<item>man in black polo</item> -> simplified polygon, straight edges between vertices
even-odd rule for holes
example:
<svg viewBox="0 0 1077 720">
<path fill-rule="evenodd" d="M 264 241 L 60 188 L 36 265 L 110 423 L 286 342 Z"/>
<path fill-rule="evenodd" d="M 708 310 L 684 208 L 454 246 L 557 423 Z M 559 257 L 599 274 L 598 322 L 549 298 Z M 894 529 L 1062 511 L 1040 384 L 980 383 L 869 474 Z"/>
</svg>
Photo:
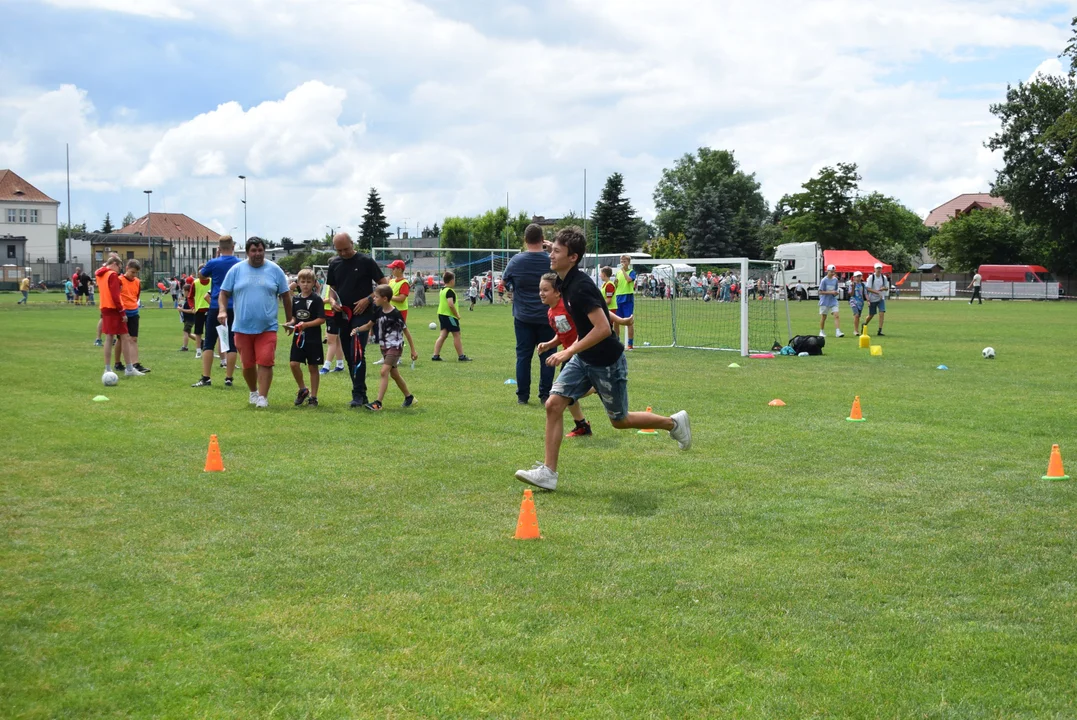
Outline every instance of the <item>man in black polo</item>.
<svg viewBox="0 0 1077 720">
<path fill-rule="evenodd" d="M 373 289 L 380 284 L 388 284 L 387 278 L 372 258 L 356 251 L 350 235 L 346 233 L 339 233 L 332 238 L 337 257 L 330 259 L 325 280 L 330 287 L 330 299 L 339 331 L 340 340 L 352 379 L 352 399 L 350 406 L 354 408 L 362 407 L 367 401 L 365 351 L 369 332 L 362 332 L 353 337 L 351 331 L 373 319 Z"/>
</svg>

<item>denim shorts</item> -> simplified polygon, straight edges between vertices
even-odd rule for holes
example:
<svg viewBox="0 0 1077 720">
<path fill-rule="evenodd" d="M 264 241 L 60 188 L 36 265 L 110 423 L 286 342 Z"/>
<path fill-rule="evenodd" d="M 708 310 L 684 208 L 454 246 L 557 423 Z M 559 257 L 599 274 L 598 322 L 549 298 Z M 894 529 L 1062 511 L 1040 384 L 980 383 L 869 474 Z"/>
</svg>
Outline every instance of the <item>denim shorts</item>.
<svg viewBox="0 0 1077 720">
<path fill-rule="evenodd" d="M 869 306 L 869 314 L 874 315 L 880 312 L 886 312 L 886 308 L 885 299 L 882 299 L 877 302 L 871 302 Z"/>
<path fill-rule="evenodd" d="M 551 394 L 567 397 L 574 401 L 581 398 L 594 388 L 611 420 L 623 420 L 628 413 L 627 372 L 627 359 L 623 353 L 613 365 L 606 367 L 590 365 L 576 354 L 565 364 L 552 386 Z"/>
</svg>

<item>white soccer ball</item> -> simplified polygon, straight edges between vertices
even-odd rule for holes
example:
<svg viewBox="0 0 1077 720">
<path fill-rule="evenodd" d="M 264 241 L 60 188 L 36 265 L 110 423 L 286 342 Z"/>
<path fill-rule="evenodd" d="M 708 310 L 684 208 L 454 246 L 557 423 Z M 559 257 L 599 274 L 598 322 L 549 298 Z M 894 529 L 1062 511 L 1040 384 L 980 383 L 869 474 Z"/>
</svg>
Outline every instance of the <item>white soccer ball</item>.
<svg viewBox="0 0 1077 720">
<path fill-rule="evenodd" d="M 118 382 L 118 378 L 117 374 L 111 371 L 106 371 L 102 376 L 102 381 L 103 385 L 108 386 L 115 386 Z"/>
<path fill-rule="evenodd" d="M 436 323 L 432 322 L 428 326 L 430 330 L 434 330 L 438 328 L 437 327 Z"/>
<path fill-rule="evenodd" d="M 994 359 L 996 354 L 994 348 L 990 347 L 985 347 L 982 352 L 984 359 Z"/>
<path fill-rule="evenodd" d="M 648 347 L 651 345 L 649 341 L 645 341 L 643 344 L 643 345 Z"/>
<path fill-rule="evenodd" d="M 711 301 L 711 297 L 709 294 L 705 294 L 704 296 L 704 300 L 705 302 L 709 302 Z"/>
</svg>

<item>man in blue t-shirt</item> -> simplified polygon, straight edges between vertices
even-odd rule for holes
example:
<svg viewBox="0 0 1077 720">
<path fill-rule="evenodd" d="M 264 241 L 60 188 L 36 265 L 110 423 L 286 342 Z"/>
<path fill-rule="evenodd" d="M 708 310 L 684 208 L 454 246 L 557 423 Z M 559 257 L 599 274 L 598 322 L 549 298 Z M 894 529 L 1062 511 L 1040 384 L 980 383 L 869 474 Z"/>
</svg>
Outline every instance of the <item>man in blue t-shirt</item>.
<svg viewBox="0 0 1077 720">
<path fill-rule="evenodd" d="M 826 337 L 825 328 L 825 322 L 828 314 L 833 316 L 835 328 L 835 337 L 842 338 L 844 334 L 840 329 L 839 316 L 838 290 L 840 282 L 836 276 L 835 265 L 831 264 L 827 268 L 827 275 L 820 281 L 819 290 L 820 337 Z"/>
<path fill-rule="evenodd" d="M 247 260 L 233 265 L 226 275 L 220 289 L 220 297 L 230 304 L 234 297 L 233 331 L 243 366 L 243 375 L 250 392 L 250 403 L 260 408 L 268 407 L 268 393 L 272 382 L 277 340 L 278 320 L 277 299 L 282 299 L 288 324 L 292 322 L 292 300 L 287 277 L 278 265 L 265 259 L 265 240 L 253 236 L 247 240 L 245 248 Z M 218 322 L 224 322 L 228 316 L 227 307 L 218 306 Z"/>
<path fill-rule="evenodd" d="M 531 385 L 531 363 L 537 346 L 552 339 L 554 334 L 547 317 L 547 308 L 539 298 L 539 282 L 543 274 L 550 272 L 550 256 L 543 248 L 543 231 L 539 225 L 532 223 L 524 230 L 525 251 L 512 257 L 503 272 L 502 279 L 512 295 L 514 324 L 516 341 L 516 375 L 518 404 L 528 404 Z M 546 359 L 554 353 L 552 349 L 540 355 L 540 372 L 538 398 L 541 403 L 545 403 L 553 384 L 554 368 L 546 364 Z"/>
<path fill-rule="evenodd" d="M 217 256 L 204 264 L 198 273 L 203 280 L 211 280 L 210 299 L 209 309 L 206 315 L 206 325 L 203 340 L 202 367 L 202 378 L 191 387 L 206 387 L 212 385 L 210 376 L 214 354 L 214 349 L 218 341 L 218 325 L 225 324 L 218 321 L 218 297 L 224 280 L 229 270 L 240 261 L 234 254 L 234 242 L 230 234 L 219 237 Z M 228 349 L 222 348 L 222 353 L 225 358 L 226 374 L 225 385 L 231 388 L 237 358 L 233 327 L 233 303 L 231 299 L 226 302 L 227 316 Z"/>
</svg>

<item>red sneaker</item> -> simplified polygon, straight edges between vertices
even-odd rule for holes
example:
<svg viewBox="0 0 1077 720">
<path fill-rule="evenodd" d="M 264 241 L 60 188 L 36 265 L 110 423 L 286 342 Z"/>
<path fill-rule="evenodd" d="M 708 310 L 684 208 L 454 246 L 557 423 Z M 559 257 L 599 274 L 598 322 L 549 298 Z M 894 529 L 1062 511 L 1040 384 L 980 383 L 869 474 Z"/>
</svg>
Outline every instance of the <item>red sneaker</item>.
<svg viewBox="0 0 1077 720">
<path fill-rule="evenodd" d="M 589 422 L 585 421 L 583 426 L 578 426 L 572 431 L 565 436 L 571 438 L 575 437 L 592 436 L 592 431 Z"/>
</svg>

